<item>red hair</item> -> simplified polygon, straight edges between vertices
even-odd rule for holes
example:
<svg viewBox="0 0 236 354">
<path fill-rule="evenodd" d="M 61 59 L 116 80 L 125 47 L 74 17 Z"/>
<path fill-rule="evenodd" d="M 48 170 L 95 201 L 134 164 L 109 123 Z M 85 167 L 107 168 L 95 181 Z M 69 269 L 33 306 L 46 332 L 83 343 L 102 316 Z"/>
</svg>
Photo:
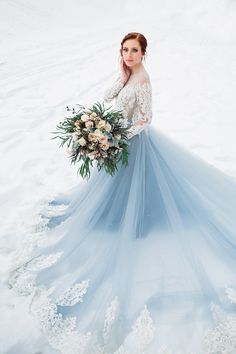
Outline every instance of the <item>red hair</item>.
<svg viewBox="0 0 236 354">
<path fill-rule="evenodd" d="M 120 53 L 122 56 L 122 51 L 124 42 L 127 40 L 131 39 L 135 39 L 139 42 L 141 49 L 141 50 L 144 56 L 146 54 L 147 42 L 147 41 L 143 34 L 136 32 L 131 32 L 127 34 L 126 34 L 122 40 L 121 43 Z"/>
</svg>

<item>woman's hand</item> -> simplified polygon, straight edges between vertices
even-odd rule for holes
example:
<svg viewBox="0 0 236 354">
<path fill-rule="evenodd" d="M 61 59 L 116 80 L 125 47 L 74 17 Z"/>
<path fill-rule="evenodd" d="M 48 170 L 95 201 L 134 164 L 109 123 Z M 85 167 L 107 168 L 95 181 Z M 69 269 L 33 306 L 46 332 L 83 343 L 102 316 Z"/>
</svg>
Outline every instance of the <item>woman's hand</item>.
<svg viewBox="0 0 236 354">
<path fill-rule="evenodd" d="M 124 84 L 127 82 L 131 74 L 131 70 L 130 69 L 125 63 L 123 59 L 123 57 L 121 57 L 120 62 L 120 68 L 122 80 Z"/>
</svg>

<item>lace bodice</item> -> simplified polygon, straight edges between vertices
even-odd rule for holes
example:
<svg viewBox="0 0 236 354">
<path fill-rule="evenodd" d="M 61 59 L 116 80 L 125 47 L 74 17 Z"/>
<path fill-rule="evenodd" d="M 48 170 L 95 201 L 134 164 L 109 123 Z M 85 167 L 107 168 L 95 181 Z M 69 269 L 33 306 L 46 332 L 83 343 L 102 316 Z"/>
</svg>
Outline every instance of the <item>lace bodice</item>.
<svg viewBox="0 0 236 354">
<path fill-rule="evenodd" d="M 145 71 L 140 72 L 142 73 L 132 74 L 126 84 L 122 82 L 121 72 L 111 87 L 106 90 L 103 98 L 105 102 L 109 102 L 115 99 L 115 103 L 114 108 L 122 111 L 125 119 L 126 123 L 131 123 L 131 127 L 129 129 L 129 133 L 128 137 L 130 138 L 135 135 L 138 134 L 150 124 L 152 120 L 152 88 L 148 73 Z"/>
</svg>

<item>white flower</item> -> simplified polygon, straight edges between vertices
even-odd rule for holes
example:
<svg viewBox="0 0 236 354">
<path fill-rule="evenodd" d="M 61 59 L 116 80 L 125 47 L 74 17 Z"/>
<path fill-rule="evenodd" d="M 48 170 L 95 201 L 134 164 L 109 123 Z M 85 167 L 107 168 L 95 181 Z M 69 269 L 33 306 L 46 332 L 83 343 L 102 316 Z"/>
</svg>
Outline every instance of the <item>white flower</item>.
<svg viewBox="0 0 236 354">
<path fill-rule="evenodd" d="M 96 157 L 96 153 L 95 152 L 91 152 L 90 154 L 89 152 L 87 156 L 92 160 Z"/>
<path fill-rule="evenodd" d="M 94 124 L 91 120 L 87 121 L 85 124 L 86 128 L 92 128 Z"/>
<path fill-rule="evenodd" d="M 103 134 L 100 129 L 96 129 L 94 132 L 95 135 L 98 136 L 103 136 Z"/>
<path fill-rule="evenodd" d="M 106 124 L 105 120 L 100 120 L 96 125 L 97 128 L 100 129 L 105 127 L 106 125 Z"/>
<path fill-rule="evenodd" d="M 105 144 L 108 142 L 108 137 L 103 135 L 101 136 L 99 136 L 99 142 Z"/>
<path fill-rule="evenodd" d="M 86 141 L 82 136 L 78 141 L 78 143 L 82 146 L 86 145 L 87 142 Z"/>
<path fill-rule="evenodd" d="M 94 142 L 96 142 L 98 140 L 98 136 L 97 135 L 93 133 L 89 133 L 88 136 L 88 140 Z"/>
<path fill-rule="evenodd" d="M 74 124 L 77 128 L 78 127 L 80 126 L 80 120 L 76 120 Z"/>
<path fill-rule="evenodd" d="M 84 114 L 81 116 L 81 120 L 84 122 L 88 121 L 90 117 L 86 114 Z"/>
<path fill-rule="evenodd" d="M 79 140 L 79 136 L 78 136 L 77 132 L 73 132 L 75 133 L 72 133 L 72 137 L 74 141 L 78 141 Z"/>
<path fill-rule="evenodd" d="M 110 146 L 109 143 L 101 143 L 103 144 L 99 144 L 102 150 L 108 150 Z"/>
<path fill-rule="evenodd" d="M 108 132 L 112 131 L 111 130 L 111 126 L 110 123 L 107 122 L 105 126 L 105 130 Z"/>
</svg>

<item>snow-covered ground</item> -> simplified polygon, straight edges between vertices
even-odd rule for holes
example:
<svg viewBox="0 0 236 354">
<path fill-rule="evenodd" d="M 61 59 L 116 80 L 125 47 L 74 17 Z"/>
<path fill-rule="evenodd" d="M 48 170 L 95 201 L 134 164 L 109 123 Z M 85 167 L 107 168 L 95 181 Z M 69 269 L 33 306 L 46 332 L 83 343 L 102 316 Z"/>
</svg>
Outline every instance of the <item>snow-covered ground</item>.
<svg viewBox="0 0 236 354">
<path fill-rule="evenodd" d="M 118 0 L 114 2 L 103 0 L 91 2 L 83 0 L 0 0 L 0 77 L 1 81 L 0 90 L 0 142 L 1 174 L 0 178 L 1 228 L 1 276 L 3 283 L 1 287 L 1 300 L 0 353 L 34 354 L 38 348 L 11 347 L 12 342 L 40 335 L 30 318 L 21 315 L 27 305 L 23 299 L 14 298 L 5 284 L 9 260 L 8 254 L 20 241 L 35 222 L 34 215 L 45 200 L 79 182 L 75 167 L 71 167 L 64 150 L 59 148 L 55 140 L 50 139 L 57 123 L 64 118 L 66 105 L 73 106 L 77 103 L 88 104 L 100 100 L 105 89 L 112 81 L 118 71 L 120 41 L 127 32 L 134 31 L 142 32 L 148 39 L 146 66 L 151 78 L 153 89 L 153 124 L 164 132 L 228 174 L 236 178 L 236 2 L 232 0 L 177 0 Z M 51 354 L 42 343 L 43 354 Z M 11 326 L 13 322 L 19 325 Z"/>
</svg>

